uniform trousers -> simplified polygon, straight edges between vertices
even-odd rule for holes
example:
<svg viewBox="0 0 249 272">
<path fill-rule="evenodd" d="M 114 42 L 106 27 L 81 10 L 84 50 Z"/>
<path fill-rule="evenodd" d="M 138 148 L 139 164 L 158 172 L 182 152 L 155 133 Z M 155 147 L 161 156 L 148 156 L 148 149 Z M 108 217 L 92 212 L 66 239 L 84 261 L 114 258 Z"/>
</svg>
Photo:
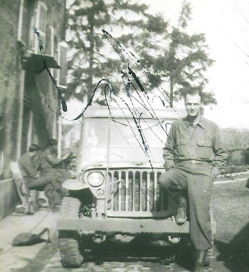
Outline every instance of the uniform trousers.
<svg viewBox="0 0 249 272">
<path fill-rule="evenodd" d="M 60 184 L 61 184 L 66 180 L 71 178 L 71 175 L 69 170 L 68 169 L 52 168 L 45 168 L 47 169 L 43 169 L 41 174 L 45 177 L 49 177 L 54 180 L 55 180 Z"/>
<path fill-rule="evenodd" d="M 61 199 L 63 196 L 63 194 L 61 186 L 55 179 L 52 175 L 48 174 L 46 174 L 46 175 L 35 178 L 25 178 L 25 183 L 26 185 L 29 190 L 36 189 L 34 190 L 44 191 L 45 194 L 49 200 L 50 206 L 52 207 L 57 204 L 61 204 Z"/>
<path fill-rule="evenodd" d="M 52 181 L 52 180 L 45 176 L 40 176 L 42 177 L 32 178 L 27 177 L 25 178 L 25 182 L 26 186 L 30 189 L 43 190 L 46 192 L 49 191 L 52 187 L 51 183 Z"/>
<path fill-rule="evenodd" d="M 188 201 L 190 232 L 190 239 L 194 248 L 198 250 L 206 250 L 212 247 L 212 243 L 211 241 L 212 237 L 210 213 L 210 204 L 212 191 L 213 187 L 214 177 L 212 173 L 211 167 L 209 164 L 197 165 L 186 163 L 179 163 L 161 175 L 159 181 L 160 186 L 170 194 L 177 202 L 178 206 L 184 206 L 184 201 L 183 194 L 186 194 Z"/>
</svg>

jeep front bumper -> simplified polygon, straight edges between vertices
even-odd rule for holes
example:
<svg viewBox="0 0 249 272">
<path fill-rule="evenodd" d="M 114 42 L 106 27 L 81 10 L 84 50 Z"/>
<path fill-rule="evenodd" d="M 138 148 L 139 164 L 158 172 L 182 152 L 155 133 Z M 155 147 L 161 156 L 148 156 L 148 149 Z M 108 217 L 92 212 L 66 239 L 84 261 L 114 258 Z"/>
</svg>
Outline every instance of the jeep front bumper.
<svg viewBox="0 0 249 272">
<path fill-rule="evenodd" d="M 185 234 L 189 233 L 189 221 L 182 225 L 179 225 L 174 221 L 166 219 L 159 219 L 155 220 L 147 219 L 113 219 L 115 218 L 107 219 L 100 219 L 82 218 L 77 219 L 59 219 L 57 222 L 57 230 L 62 231 L 77 231 L 82 234 L 109 233 L 135 234 L 150 233 L 156 233 L 163 234 L 161 233 L 170 234 Z"/>
</svg>

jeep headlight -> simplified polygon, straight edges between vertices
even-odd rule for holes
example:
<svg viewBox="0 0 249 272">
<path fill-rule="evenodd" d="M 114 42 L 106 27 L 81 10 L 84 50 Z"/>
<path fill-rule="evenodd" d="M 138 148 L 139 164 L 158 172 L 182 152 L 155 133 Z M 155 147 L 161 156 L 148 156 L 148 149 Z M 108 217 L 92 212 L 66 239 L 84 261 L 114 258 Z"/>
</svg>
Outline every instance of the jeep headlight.
<svg viewBox="0 0 249 272">
<path fill-rule="evenodd" d="M 90 185 L 94 187 L 97 187 L 103 184 L 104 180 L 104 177 L 102 173 L 100 172 L 92 172 L 87 176 L 87 180 Z"/>
</svg>

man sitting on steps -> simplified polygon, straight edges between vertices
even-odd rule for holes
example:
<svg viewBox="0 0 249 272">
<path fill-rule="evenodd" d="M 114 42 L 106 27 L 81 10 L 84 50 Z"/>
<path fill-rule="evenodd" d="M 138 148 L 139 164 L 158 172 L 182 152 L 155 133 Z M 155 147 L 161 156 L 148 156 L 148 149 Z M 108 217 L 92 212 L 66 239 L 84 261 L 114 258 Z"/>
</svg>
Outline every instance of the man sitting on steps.
<svg viewBox="0 0 249 272">
<path fill-rule="evenodd" d="M 56 181 L 51 175 L 46 175 L 40 176 L 39 170 L 40 162 L 40 158 L 39 154 L 41 149 L 39 145 L 33 144 L 29 147 L 29 151 L 22 155 L 19 160 L 19 164 L 23 179 L 28 190 L 34 189 L 37 190 L 44 190 L 45 194 L 49 201 L 51 208 L 54 209 L 55 205 L 60 204 L 61 200 L 61 195 L 56 192 L 60 186 Z"/>
</svg>

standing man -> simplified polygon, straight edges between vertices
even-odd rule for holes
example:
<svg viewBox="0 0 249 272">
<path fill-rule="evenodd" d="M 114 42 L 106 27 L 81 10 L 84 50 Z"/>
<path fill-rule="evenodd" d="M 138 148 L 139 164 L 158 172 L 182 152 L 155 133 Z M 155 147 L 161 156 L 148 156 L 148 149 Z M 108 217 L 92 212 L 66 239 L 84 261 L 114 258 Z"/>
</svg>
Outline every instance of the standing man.
<svg viewBox="0 0 249 272">
<path fill-rule="evenodd" d="M 187 206 L 189 209 L 190 233 L 190 239 L 193 246 L 196 250 L 196 259 L 194 271 L 204 271 L 204 264 L 208 249 L 212 248 L 211 236 L 210 203 L 214 179 L 218 175 L 226 160 L 226 154 L 220 141 L 218 128 L 216 124 L 202 117 L 201 113 L 202 109 L 202 93 L 196 90 L 190 89 L 185 94 L 184 99 L 187 112 L 187 116 L 174 122 L 169 133 L 166 144 L 164 148 L 164 154 L 166 172 L 161 175 L 159 180 L 160 186 L 170 194 L 177 202 L 178 206 L 176 220 L 177 224 L 184 224 L 187 219 Z M 184 196 L 185 191 L 188 201 Z"/>
</svg>

